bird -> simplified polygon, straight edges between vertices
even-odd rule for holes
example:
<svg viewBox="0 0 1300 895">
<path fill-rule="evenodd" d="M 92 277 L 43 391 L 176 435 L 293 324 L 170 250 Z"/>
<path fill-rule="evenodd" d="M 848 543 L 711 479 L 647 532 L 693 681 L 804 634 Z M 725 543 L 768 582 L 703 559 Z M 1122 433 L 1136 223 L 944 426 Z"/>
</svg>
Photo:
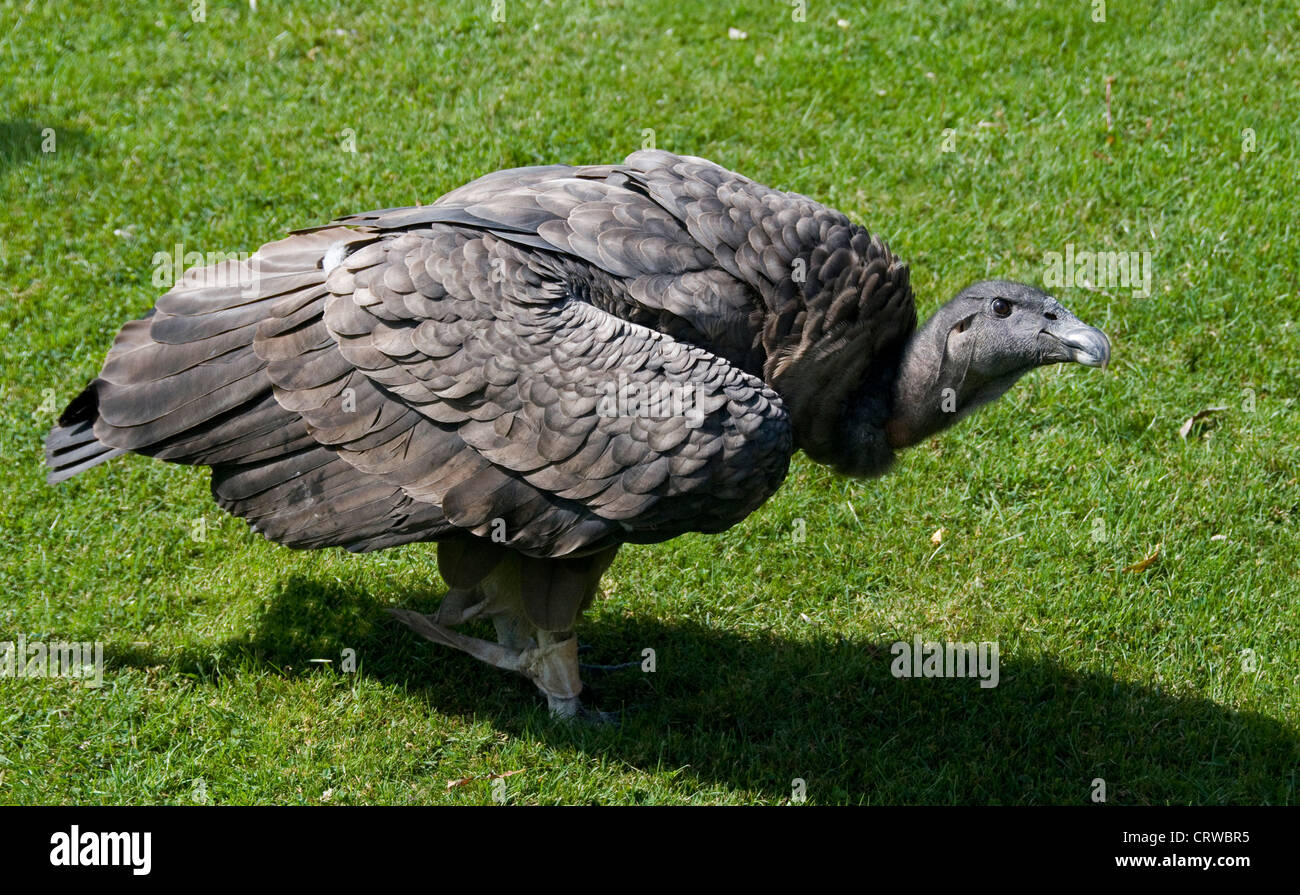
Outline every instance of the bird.
<svg viewBox="0 0 1300 895">
<path fill-rule="evenodd" d="M 97 377 L 69 403 L 46 438 L 47 480 L 54 484 L 127 452 L 209 468 L 215 502 L 273 542 L 297 549 L 340 547 L 360 553 L 433 540 L 446 591 L 435 613 L 389 610 L 419 635 L 531 680 L 556 717 L 587 717 L 575 628 L 622 544 L 652 544 L 690 532 L 721 533 L 753 513 L 780 487 L 796 451 L 849 477 L 872 478 L 890 470 L 898 452 L 924 441 L 1002 395 L 1032 369 L 1057 362 L 1106 367 L 1111 341 L 1037 287 L 1003 280 L 976 281 L 919 324 L 907 264 L 866 228 L 809 197 L 768 187 L 703 158 L 642 149 L 616 164 L 532 166 L 491 172 L 424 205 L 376 210 L 297 230 L 245 257 L 188 269 L 145 315 L 122 326 Z M 491 620 L 496 640 L 474 637 L 456 629 L 475 619 Z"/>
</svg>

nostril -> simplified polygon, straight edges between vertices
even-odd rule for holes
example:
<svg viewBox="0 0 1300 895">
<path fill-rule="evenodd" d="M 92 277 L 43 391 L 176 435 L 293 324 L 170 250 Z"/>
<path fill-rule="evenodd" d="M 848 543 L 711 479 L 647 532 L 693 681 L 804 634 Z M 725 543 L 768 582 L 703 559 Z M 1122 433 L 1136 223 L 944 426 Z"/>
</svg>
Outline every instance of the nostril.
<svg viewBox="0 0 1300 895">
<path fill-rule="evenodd" d="M 1058 319 L 1056 314 L 1050 312 L 1046 312 L 1045 317 L 1049 320 L 1054 321 Z"/>
</svg>

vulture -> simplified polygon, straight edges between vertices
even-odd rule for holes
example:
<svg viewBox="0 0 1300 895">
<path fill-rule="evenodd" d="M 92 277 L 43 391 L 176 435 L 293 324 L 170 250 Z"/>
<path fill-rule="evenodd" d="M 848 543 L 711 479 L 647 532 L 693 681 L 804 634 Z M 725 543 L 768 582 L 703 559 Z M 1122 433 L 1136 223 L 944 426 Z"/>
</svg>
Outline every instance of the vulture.
<svg viewBox="0 0 1300 895">
<path fill-rule="evenodd" d="M 99 374 L 64 410 L 45 442 L 49 482 L 58 482 L 126 452 L 209 467 L 215 501 L 273 542 L 300 549 L 338 546 L 358 552 L 436 540 L 439 571 L 449 588 L 435 614 L 391 610 L 422 636 L 530 678 L 558 716 L 585 715 L 575 628 L 621 544 L 661 542 L 687 532 L 721 533 L 755 511 L 776 491 L 796 450 L 851 477 L 879 476 L 896 455 L 1000 396 L 1034 367 L 1061 362 L 1105 366 L 1110 341 L 1036 287 L 994 279 L 966 287 L 919 327 L 906 265 L 864 227 L 806 196 L 769 188 L 701 158 L 648 150 L 611 165 L 523 167 L 490 173 L 427 204 L 356 214 L 270 242 L 248 258 L 187 270 L 144 316 L 121 327 Z M 475 618 L 493 621 L 496 642 L 455 630 Z"/>
</svg>

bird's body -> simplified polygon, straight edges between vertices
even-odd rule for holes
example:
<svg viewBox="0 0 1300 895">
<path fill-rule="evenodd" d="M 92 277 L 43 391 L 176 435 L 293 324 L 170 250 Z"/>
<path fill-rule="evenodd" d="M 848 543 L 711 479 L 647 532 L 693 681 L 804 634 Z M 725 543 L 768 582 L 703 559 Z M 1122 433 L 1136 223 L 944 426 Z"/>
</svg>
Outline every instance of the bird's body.
<svg viewBox="0 0 1300 895">
<path fill-rule="evenodd" d="M 937 341 L 917 326 L 907 268 L 863 228 L 806 197 L 769 189 L 702 159 L 638 152 L 621 165 L 514 169 L 487 175 L 425 206 L 360 214 L 265 246 L 249 260 L 189 271 L 147 316 L 123 327 L 98 378 L 68 407 L 46 443 L 51 480 L 58 481 L 125 451 L 212 467 L 216 501 L 274 541 L 298 548 L 341 546 L 357 552 L 437 539 L 441 572 L 452 588 L 436 617 L 404 616 L 422 634 L 533 678 L 560 714 L 576 712 L 580 689 L 572 629 L 620 544 L 658 542 L 688 531 L 723 531 L 757 509 L 779 486 L 796 449 L 854 476 L 881 474 L 895 452 L 955 419 L 937 416 L 941 389 L 971 379 L 970 407 L 993 399 L 1030 366 L 1071 357 L 1037 356 L 1024 367 L 968 377 L 973 350 L 953 375 L 954 337 Z M 469 639 L 450 627 L 480 615 L 494 618 L 500 643 Z"/>
</svg>

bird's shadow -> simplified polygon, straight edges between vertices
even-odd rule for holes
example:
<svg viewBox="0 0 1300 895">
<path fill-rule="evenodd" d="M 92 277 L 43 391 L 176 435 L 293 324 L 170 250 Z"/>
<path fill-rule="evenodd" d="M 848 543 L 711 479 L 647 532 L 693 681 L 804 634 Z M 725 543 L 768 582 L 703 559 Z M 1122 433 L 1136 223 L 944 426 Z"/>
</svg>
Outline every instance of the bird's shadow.
<svg viewBox="0 0 1300 895">
<path fill-rule="evenodd" d="M 52 157 L 62 152 L 75 151 L 87 145 L 88 139 L 83 130 L 54 122 L 38 122 L 25 119 L 0 119 L 0 170 L 41 157 Z"/>
<path fill-rule="evenodd" d="M 663 623 L 652 618 L 594 617 L 579 629 L 595 663 L 640 658 L 653 649 L 654 668 L 585 675 L 590 691 L 583 697 L 604 709 L 623 710 L 620 724 L 596 725 L 551 720 L 531 683 L 454 651 L 426 642 L 384 613 L 386 604 L 431 611 L 439 600 L 432 594 L 396 594 L 384 602 L 359 587 L 295 576 L 280 584 L 251 636 L 165 655 L 130 646 L 107 649 L 107 667 L 159 665 L 206 680 L 253 666 L 285 674 L 340 673 L 344 650 L 355 650 L 359 673 L 423 698 L 439 713 L 489 722 L 506 733 L 545 741 L 551 748 L 613 759 L 649 773 L 666 774 L 704 796 L 723 788 L 778 802 L 793 796 L 824 803 L 1091 803 L 1104 785 L 1106 802 L 1131 804 L 1294 803 L 1300 761 L 1300 733 L 1272 718 L 1038 659 L 1003 658 L 998 687 L 982 689 L 975 679 L 898 679 L 891 674 L 890 644 L 826 636 L 797 640 L 770 634 L 741 633 L 688 622 Z M 648 790 L 629 793 L 629 801 L 652 799 Z M 330 672 L 312 659 L 332 659 Z"/>
</svg>

